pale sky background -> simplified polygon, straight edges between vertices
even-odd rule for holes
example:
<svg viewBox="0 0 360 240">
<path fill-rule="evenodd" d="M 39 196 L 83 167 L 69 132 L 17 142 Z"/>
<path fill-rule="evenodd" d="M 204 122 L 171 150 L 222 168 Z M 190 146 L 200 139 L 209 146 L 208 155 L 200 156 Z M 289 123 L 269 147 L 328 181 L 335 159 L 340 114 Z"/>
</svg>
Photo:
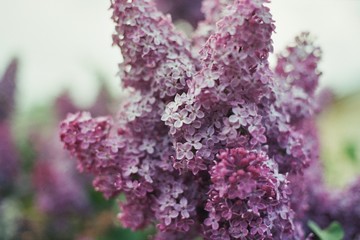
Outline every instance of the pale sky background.
<svg viewBox="0 0 360 240">
<path fill-rule="evenodd" d="M 18 92 L 20 99 L 19 103 L 22 110 L 27 109 L 32 106 L 46 102 L 53 98 L 65 88 L 69 88 L 78 103 L 89 104 L 96 92 L 96 77 L 100 74 L 106 78 L 114 94 L 120 93 L 119 80 L 116 76 L 117 70 L 117 65 L 121 59 L 119 49 L 111 47 L 113 29 L 109 0 L 0 0 L 0 75 L 13 56 L 17 56 L 20 60 L 20 67 L 19 78 L 20 84 Z M 270 6 L 276 23 L 276 33 L 273 38 L 276 52 L 280 51 L 288 43 L 301 31 L 310 31 L 317 39 L 317 43 L 322 47 L 324 54 L 320 67 L 323 72 L 322 85 L 333 87 L 337 93 L 346 94 L 360 88 L 360 0 L 273 0 Z"/>
</svg>

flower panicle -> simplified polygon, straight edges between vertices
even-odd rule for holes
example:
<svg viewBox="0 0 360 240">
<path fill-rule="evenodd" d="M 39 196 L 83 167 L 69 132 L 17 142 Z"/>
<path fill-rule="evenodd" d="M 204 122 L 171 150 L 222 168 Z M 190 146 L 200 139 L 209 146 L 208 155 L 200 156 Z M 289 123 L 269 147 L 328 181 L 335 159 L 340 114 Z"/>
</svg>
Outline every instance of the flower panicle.
<svg viewBox="0 0 360 240">
<path fill-rule="evenodd" d="M 114 44 L 120 47 L 124 60 L 120 67 L 120 75 L 124 86 L 131 96 L 121 104 L 119 112 L 114 119 L 108 117 L 92 118 L 88 113 L 79 113 L 69 116 L 61 125 L 61 138 L 65 146 L 78 160 L 80 170 L 90 172 L 95 176 L 93 186 L 108 198 L 124 193 L 126 200 L 119 203 L 121 211 L 118 218 L 125 227 L 135 230 L 154 224 L 159 229 L 155 239 L 192 237 L 201 236 L 205 239 L 301 239 L 304 234 L 302 223 L 293 216 L 304 208 L 292 209 L 291 181 L 302 181 L 304 169 L 318 160 L 318 145 L 313 117 L 318 105 L 304 100 L 317 98 L 315 91 L 320 74 L 317 69 L 317 63 L 320 59 L 319 50 L 305 33 L 296 39 L 296 45 L 288 47 L 287 54 L 280 55 L 276 70 L 269 69 L 268 55 L 273 52 L 272 37 L 275 27 L 266 0 L 204 1 L 203 6 L 205 18 L 191 40 L 176 31 L 170 19 L 158 11 L 151 0 L 113 0 L 112 6 L 115 25 Z"/>
</svg>

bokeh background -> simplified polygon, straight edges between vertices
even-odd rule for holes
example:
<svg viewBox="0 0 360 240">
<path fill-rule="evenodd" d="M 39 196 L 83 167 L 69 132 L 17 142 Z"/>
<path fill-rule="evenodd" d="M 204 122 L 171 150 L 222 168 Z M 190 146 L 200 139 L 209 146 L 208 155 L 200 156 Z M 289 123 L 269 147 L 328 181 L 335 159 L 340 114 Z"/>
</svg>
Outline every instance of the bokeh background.
<svg viewBox="0 0 360 240">
<path fill-rule="evenodd" d="M 55 226 L 50 226 L 53 220 L 49 211 L 38 206 L 37 193 L 48 186 L 36 186 L 37 179 L 32 174 L 37 168 L 40 176 L 53 176 L 47 170 L 37 166 L 39 161 L 46 162 L 54 158 L 53 153 L 48 153 L 40 147 L 50 140 L 57 141 L 56 129 L 66 110 L 89 109 L 96 111 L 97 103 L 107 104 L 106 110 L 97 112 L 103 114 L 114 112 L 123 94 L 117 74 L 118 64 L 122 59 L 119 49 L 112 47 L 113 25 L 111 19 L 110 4 L 108 0 L 0 0 L 0 76 L 12 58 L 16 57 L 18 61 L 16 100 L 16 110 L 11 119 L 11 125 L 19 155 L 22 174 L 16 183 L 16 189 L 0 205 L 0 225 L 8 226 L 0 228 L 0 239 L 44 239 L 57 231 Z M 353 180 L 360 172 L 360 27 L 360 0 L 286 0 L 273 0 L 269 6 L 276 22 L 276 32 L 273 37 L 275 49 L 275 53 L 281 51 L 299 32 L 308 31 L 316 38 L 316 42 L 323 49 L 321 87 L 330 87 L 335 94 L 335 101 L 319 116 L 318 123 L 322 146 L 322 158 L 325 163 L 327 181 L 331 187 L 340 189 Z M 81 181 L 88 206 L 74 214 L 69 218 L 72 223 L 70 228 L 59 222 L 61 231 L 67 228 L 70 235 L 58 236 L 62 239 L 143 239 L 150 232 L 136 233 L 121 229 L 116 220 L 116 200 L 105 201 L 100 194 L 93 191 L 90 185 L 91 179 L 85 175 Z M 74 164 L 70 162 L 64 171 L 68 174 L 77 175 Z M 70 158 L 62 153 L 61 149 L 56 149 L 63 158 Z M 56 182 L 56 176 L 43 181 Z M 34 182 L 34 185 L 26 186 L 27 182 Z M 60 165 L 66 165 L 65 161 L 60 160 Z M 274 55 L 270 58 L 274 63 Z"/>
</svg>

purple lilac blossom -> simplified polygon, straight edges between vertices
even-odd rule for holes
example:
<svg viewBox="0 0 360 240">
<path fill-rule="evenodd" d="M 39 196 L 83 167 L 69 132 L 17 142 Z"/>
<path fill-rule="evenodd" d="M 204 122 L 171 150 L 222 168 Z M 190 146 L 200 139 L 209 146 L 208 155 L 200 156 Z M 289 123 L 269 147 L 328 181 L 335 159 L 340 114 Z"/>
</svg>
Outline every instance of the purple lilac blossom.
<svg viewBox="0 0 360 240">
<path fill-rule="evenodd" d="M 233 0 L 203 0 L 201 10 L 204 14 L 204 20 L 199 22 L 197 27 L 192 35 L 192 49 L 193 53 L 197 56 L 199 52 L 211 34 L 213 34 L 216 28 L 215 29 L 216 22 L 223 18 L 226 12 L 226 8 L 230 6 Z"/>
<path fill-rule="evenodd" d="M 171 157 L 174 153 L 168 134 L 168 129 L 161 120 L 161 115 L 166 103 L 173 99 L 174 95 L 187 89 L 187 80 L 191 79 L 195 69 L 189 48 L 191 43 L 176 32 L 170 20 L 157 11 L 153 3 L 149 1 L 131 1 L 119 0 L 112 3 L 114 11 L 113 18 L 117 25 L 118 34 L 114 36 L 114 43 L 120 46 L 124 60 L 121 75 L 124 87 L 128 88 L 132 95 L 131 99 L 123 104 L 122 109 L 118 114 L 118 119 L 100 118 L 92 119 L 87 113 L 80 113 L 69 117 L 62 125 L 62 139 L 72 153 L 76 155 L 79 160 L 79 169 L 95 173 L 94 187 L 108 197 L 115 196 L 121 192 L 125 193 L 126 202 L 121 204 L 121 212 L 119 218 L 125 226 L 135 230 L 156 222 L 158 228 L 171 234 L 176 234 L 180 231 L 193 231 L 190 227 L 194 224 L 196 200 L 198 197 L 196 193 L 197 183 L 191 181 L 174 170 L 172 166 Z"/>
<path fill-rule="evenodd" d="M 278 174 L 277 164 L 272 160 L 267 157 L 266 153 L 259 151 L 249 151 L 243 148 L 236 148 L 228 150 L 224 150 L 219 153 L 217 157 L 220 161 L 212 169 L 210 173 L 212 185 L 209 192 L 209 196 L 204 209 L 209 212 L 209 216 L 204 220 L 206 239 L 216 239 L 216 236 L 222 235 L 222 239 L 262 239 L 266 238 L 285 239 L 289 239 L 294 236 L 292 220 L 294 212 L 290 209 L 289 202 L 289 196 L 288 183 L 284 175 Z"/>
<path fill-rule="evenodd" d="M 278 125 L 278 128 L 270 128 L 269 134 L 271 137 L 270 142 L 277 142 L 280 146 L 284 146 L 282 149 L 286 151 L 289 159 L 284 158 L 283 154 L 278 151 L 282 148 L 274 148 L 272 154 L 280 166 L 281 171 L 301 171 L 310 164 L 311 160 L 317 161 L 318 157 L 318 152 L 316 132 L 316 128 L 311 126 L 311 120 L 319 109 L 320 100 L 315 93 L 316 87 L 318 84 L 318 80 L 321 74 L 318 70 L 317 67 L 321 54 L 319 47 L 315 46 L 308 33 L 304 33 L 295 38 L 296 45 L 287 47 L 286 51 L 278 56 L 278 62 L 275 68 L 275 75 L 278 80 L 275 93 L 277 95 L 277 99 L 273 107 L 281 115 L 273 114 L 271 121 L 272 124 Z M 313 129 L 306 133 L 309 129 L 304 124 Z"/>
<path fill-rule="evenodd" d="M 273 72 L 269 67 L 268 56 L 273 50 L 271 35 L 275 28 L 266 0 L 204 1 L 202 8 L 205 18 L 191 40 L 176 32 L 170 20 L 156 9 L 154 2 L 147 0 L 113 0 L 112 4 L 116 33 L 113 37 L 115 45 L 120 47 L 124 61 L 119 67 L 123 85 L 131 96 L 121 107 L 116 118 L 106 117 L 93 118 L 86 111 L 70 115 L 61 124 L 60 135 L 65 146 L 78 160 L 78 169 L 83 172 L 91 172 L 95 177 L 93 186 L 108 198 L 124 194 L 126 198 L 120 205 L 119 219 L 125 227 L 137 230 L 154 223 L 159 231 L 154 239 L 191 239 L 198 236 L 210 239 L 302 239 L 305 231 L 295 216 L 304 207 L 294 205 L 290 187 L 303 180 L 303 173 L 312 162 L 318 161 L 318 148 L 316 134 L 313 123 L 313 115 L 316 110 L 315 91 L 320 74 L 317 69 L 317 63 L 320 59 L 320 52 L 306 33 L 297 37 L 294 45 L 287 48 L 286 53 L 278 56 L 278 64 Z"/>
<path fill-rule="evenodd" d="M 324 169 L 319 158 L 319 139 L 315 121 L 315 116 L 328 106 L 332 102 L 333 94 L 329 89 L 325 89 L 316 94 L 315 90 L 320 74 L 317 69 L 317 64 L 320 59 L 321 52 L 319 48 L 313 44 L 311 37 L 306 32 L 295 38 L 295 45 L 288 46 L 285 51 L 278 55 L 278 60 L 275 70 L 276 77 L 281 80 L 277 86 L 280 90 L 278 93 L 279 99 L 275 106 L 282 115 L 274 120 L 280 127 L 277 129 L 272 128 L 272 134 L 282 146 L 286 146 L 286 152 L 295 152 L 290 157 L 295 160 L 291 165 L 286 164 L 287 159 L 283 157 L 283 153 L 279 152 L 280 149 L 270 148 L 274 157 L 283 167 L 282 171 L 289 169 L 293 171 L 303 171 L 303 174 L 290 174 L 288 178 L 290 182 L 291 196 L 291 207 L 295 213 L 294 224 L 300 236 L 308 236 L 309 232 L 307 225 L 308 221 L 312 220 L 318 223 L 323 228 L 328 226 L 332 222 L 326 214 L 333 204 L 323 178 Z M 283 119 L 287 119 L 290 124 L 285 128 L 283 124 Z M 299 145 L 301 151 L 298 153 Z"/>
<path fill-rule="evenodd" d="M 266 142 L 264 122 L 262 115 L 267 114 L 262 105 L 266 100 L 270 101 L 270 84 L 271 74 L 266 57 L 268 53 L 272 51 L 271 34 L 274 28 L 268 8 L 264 7 L 259 8 L 251 3 L 236 1 L 228 11 L 227 15 L 217 23 L 217 30 L 208 40 L 200 53 L 203 68 L 197 72 L 189 83 L 189 92 L 175 96 L 175 101 L 168 104 L 162 118 L 169 127 L 177 153 L 182 152 L 185 147 L 187 152 L 193 154 L 182 155 L 178 154 L 174 162 L 182 169 L 187 168 L 194 161 L 207 160 L 206 165 L 213 162 L 219 149 L 242 146 L 250 148 L 255 148 Z M 193 144 L 188 139 L 192 137 L 196 138 Z M 211 129 L 210 135 L 205 133 Z M 258 17 L 264 16 L 264 20 Z M 257 32 L 252 31 L 257 28 Z"/>
</svg>

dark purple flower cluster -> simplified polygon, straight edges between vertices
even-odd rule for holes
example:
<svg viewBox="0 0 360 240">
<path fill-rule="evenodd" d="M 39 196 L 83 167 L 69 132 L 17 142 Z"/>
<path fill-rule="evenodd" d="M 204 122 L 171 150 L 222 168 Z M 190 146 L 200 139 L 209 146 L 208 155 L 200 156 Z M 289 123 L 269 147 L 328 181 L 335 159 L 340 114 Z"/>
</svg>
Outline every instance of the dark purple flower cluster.
<svg viewBox="0 0 360 240">
<path fill-rule="evenodd" d="M 278 63 L 274 70 L 269 68 L 268 57 L 273 50 L 271 35 L 275 28 L 266 0 L 204 1 L 203 10 L 205 17 L 190 40 L 176 31 L 170 20 L 157 10 L 154 2 L 147 0 L 113 0 L 112 4 L 116 33 L 113 37 L 115 45 L 120 47 L 124 61 L 120 66 L 122 82 L 130 97 L 122 105 L 116 118 L 104 117 L 93 118 L 86 112 L 71 114 L 61 125 L 60 135 L 65 146 L 78 160 L 78 170 L 92 173 L 95 177 L 93 186 L 107 198 L 124 194 L 126 199 L 120 206 L 119 218 L 123 225 L 134 230 L 155 224 L 159 232 L 154 239 L 190 239 L 199 236 L 209 239 L 304 239 L 304 219 L 296 216 L 306 216 L 307 200 L 306 196 L 297 203 L 292 192 L 304 179 L 304 173 L 310 164 L 318 164 L 318 142 L 313 118 L 318 106 L 315 92 L 320 74 L 317 69 L 320 53 L 307 34 L 297 36 L 294 46 L 289 46 L 284 53 L 278 56 Z"/>
<path fill-rule="evenodd" d="M 293 213 L 288 204 L 290 200 L 288 187 L 288 183 L 284 175 L 278 174 L 277 164 L 267 157 L 266 153 L 259 151 L 249 151 L 243 148 L 234 148 L 230 150 L 222 150 L 218 155 L 219 162 L 214 166 L 210 172 L 211 178 L 211 185 L 208 199 L 204 209 L 210 213 L 204 222 L 206 236 L 210 239 L 261 239 L 266 238 L 285 239 L 290 238 L 293 231 L 293 222 L 292 224 Z M 279 229 L 278 226 L 283 226 L 283 229 Z"/>
</svg>

